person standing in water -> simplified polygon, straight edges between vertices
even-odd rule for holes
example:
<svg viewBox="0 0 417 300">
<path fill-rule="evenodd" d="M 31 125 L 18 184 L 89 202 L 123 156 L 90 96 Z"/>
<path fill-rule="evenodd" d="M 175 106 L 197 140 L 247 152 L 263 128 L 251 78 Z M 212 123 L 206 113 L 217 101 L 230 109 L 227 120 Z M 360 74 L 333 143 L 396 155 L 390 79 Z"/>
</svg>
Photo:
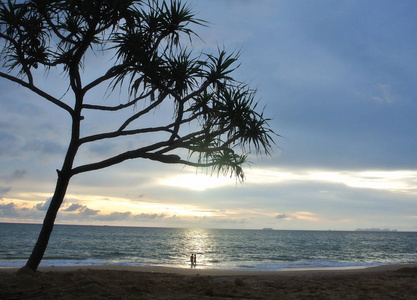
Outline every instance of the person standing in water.
<svg viewBox="0 0 417 300">
<path fill-rule="evenodd" d="M 196 254 L 191 253 L 190 257 L 191 267 L 195 267 L 196 265 Z"/>
</svg>

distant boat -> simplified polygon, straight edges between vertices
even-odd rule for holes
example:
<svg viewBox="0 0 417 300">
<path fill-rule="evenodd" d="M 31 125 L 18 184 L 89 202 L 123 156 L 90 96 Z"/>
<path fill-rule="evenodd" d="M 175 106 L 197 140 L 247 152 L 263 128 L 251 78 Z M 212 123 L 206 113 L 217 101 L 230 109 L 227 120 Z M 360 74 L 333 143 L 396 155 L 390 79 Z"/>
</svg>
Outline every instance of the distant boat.
<svg viewBox="0 0 417 300">
<path fill-rule="evenodd" d="M 264 228 L 262 230 L 267 231 L 271 231 L 274 229 L 272 228 Z"/>
</svg>

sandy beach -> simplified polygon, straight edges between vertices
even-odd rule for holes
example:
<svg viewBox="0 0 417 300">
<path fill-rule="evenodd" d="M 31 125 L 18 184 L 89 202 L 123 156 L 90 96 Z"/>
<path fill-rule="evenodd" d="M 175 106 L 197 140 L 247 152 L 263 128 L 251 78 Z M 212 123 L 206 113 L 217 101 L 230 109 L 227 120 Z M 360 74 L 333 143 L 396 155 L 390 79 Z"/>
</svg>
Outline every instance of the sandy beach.
<svg viewBox="0 0 417 300">
<path fill-rule="evenodd" d="M 158 299 L 417 299 L 417 265 L 390 265 L 361 269 L 313 270 L 258 272 L 223 271 L 215 270 L 166 268 L 162 267 L 108 266 L 41 267 L 35 274 L 24 274 L 16 275 L 17 268 L 0 268 L 0 299 Z"/>
</svg>

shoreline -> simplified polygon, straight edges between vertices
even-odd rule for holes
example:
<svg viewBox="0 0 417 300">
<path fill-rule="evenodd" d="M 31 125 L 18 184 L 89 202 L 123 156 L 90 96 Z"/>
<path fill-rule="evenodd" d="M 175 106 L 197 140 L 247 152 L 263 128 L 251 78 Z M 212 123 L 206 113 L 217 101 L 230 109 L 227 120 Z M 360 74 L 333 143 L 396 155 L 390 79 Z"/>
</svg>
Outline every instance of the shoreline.
<svg viewBox="0 0 417 300">
<path fill-rule="evenodd" d="M 271 270 L 252 270 L 229 270 L 219 269 L 189 268 L 184 268 L 164 266 L 143 266 L 121 265 L 114 264 L 116 265 L 82 265 L 60 266 L 40 266 L 37 271 L 41 273 L 50 272 L 71 272 L 83 270 L 118 271 L 124 271 L 148 273 L 163 273 L 170 274 L 193 275 L 220 276 L 243 276 L 286 275 L 321 274 L 329 273 L 330 274 L 367 273 L 391 271 L 397 271 L 403 269 L 417 269 L 417 264 L 389 264 L 373 266 L 336 267 L 322 268 L 301 268 L 293 269 Z M 0 266 L 0 273 L 15 273 L 22 267 L 4 267 Z"/>
</svg>

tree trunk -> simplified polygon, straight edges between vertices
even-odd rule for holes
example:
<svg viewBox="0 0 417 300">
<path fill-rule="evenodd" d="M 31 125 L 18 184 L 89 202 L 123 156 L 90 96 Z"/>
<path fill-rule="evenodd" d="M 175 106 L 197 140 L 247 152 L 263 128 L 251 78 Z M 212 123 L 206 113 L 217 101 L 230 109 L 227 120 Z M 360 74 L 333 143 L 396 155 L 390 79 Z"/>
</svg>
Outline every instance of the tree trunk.
<svg viewBox="0 0 417 300">
<path fill-rule="evenodd" d="M 61 171 L 57 170 L 58 177 L 54 194 L 52 198 L 43 222 L 42 228 L 34 248 L 25 266 L 21 270 L 27 270 L 36 271 L 44 255 L 53 229 L 55 220 L 59 209 L 64 199 L 71 178 L 73 174 L 72 171 L 73 163 L 79 147 L 80 125 L 81 119 L 82 121 L 81 112 L 84 92 L 79 87 L 80 83 L 76 80 L 79 79 L 78 67 L 76 69 L 70 72 L 71 84 L 74 90 L 76 101 L 75 109 L 71 115 L 72 117 L 72 125 L 71 138 Z"/>
<path fill-rule="evenodd" d="M 32 271 L 36 271 L 43 257 L 49 241 L 53 228 L 56 217 L 59 209 L 64 199 L 66 192 L 70 179 L 70 174 L 65 174 L 59 173 L 55 191 L 46 214 L 44 220 L 42 228 L 35 246 L 26 264 L 26 268 L 30 268 Z"/>
</svg>

